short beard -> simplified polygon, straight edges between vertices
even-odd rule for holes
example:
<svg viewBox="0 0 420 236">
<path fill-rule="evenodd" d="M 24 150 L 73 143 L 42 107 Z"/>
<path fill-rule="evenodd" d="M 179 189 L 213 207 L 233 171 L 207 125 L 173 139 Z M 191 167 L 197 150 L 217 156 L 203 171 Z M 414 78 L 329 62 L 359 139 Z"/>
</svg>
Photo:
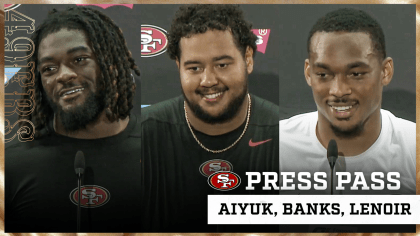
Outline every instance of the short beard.
<svg viewBox="0 0 420 236">
<path fill-rule="evenodd" d="M 68 133 L 73 133 L 76 131 L 86 129 L 87 125 L 97 120 L 100 114 L 104 109 L 105 105 L 104 100 L 104 95 L 102 91 L 96 94 L 90 91 L 85 101 L 80 105 L 68 111 L 64 111 L 61 106 L 57 106 L 48 96 L 47 99 L 49 104 L 53 110 L 55 115 L 58 116 L 64 129 Z"/>
<path fill-rule="evenodd" d="M 341 138 L 346 139 L 350 139 L 355 138 L 361 135 L 364 129 L 364 123 L 361 122 L 350 129 L 346 130 L 344 130 L 338 127 L 331 124 L 332 131 L 334 132 L 335 136 Z"/>
<path fill-rule="evenodd" d="M 188 99 L 185 94 L 183 90 L 183 93 L 184 99 L 189 107 L 195 115 L 197 118 L 206 123 L 211 124 L 220 124 L 225 123 L 233 119 L 238 113 L 241 107 L 245 100 L 246 96 L 248 92 L 247 88 L 247 84 L 245 84 L 241 93 L 241 94 L 232 100 L 227 106 L 221 113 L 221 114 L 217 116 L 213 116 L 204 110 L 202 108 L 198 103 L 194 103 L 189 100 Z"/>
</svg>

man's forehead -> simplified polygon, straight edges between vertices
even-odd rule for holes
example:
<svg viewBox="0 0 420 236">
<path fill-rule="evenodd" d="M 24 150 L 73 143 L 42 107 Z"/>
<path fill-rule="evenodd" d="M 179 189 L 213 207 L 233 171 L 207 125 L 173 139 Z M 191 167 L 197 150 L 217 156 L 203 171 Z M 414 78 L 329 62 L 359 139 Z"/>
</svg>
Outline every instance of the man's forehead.
<svg viewBox="0 0 420 236">
<path fill-rule="evenodd" d="M 188 57 L 197 57 L 202 56 L 211 57 L 213 54 L 216 58 L 220 52 L 227 53 L 233 50 L 239 50 L 236 45 L 235 40 L 231 31 L 227 29 L 225 30 L 208 30 L 203 33 L 199 33 L 180 38 L 180 44 L 181 59 L 187 54 L 184 52 L 188 52 Z"/>
<path fill-rule="evenodd" d="M 375 49 L 368 33 L 360 32 L 318 32 L 313 35 L 311 40 L 310 49 L 310 53 L 309 58 L 312 60 L 316 59 L 341 58 L 352 58 L 350 57 L 359 58 L 369 58 L 373 56 L 377 56 L 377 53 Z"/>
<path fill-rule="evenodd" d="M 60 30 L 46 34 L 42 39 L 39 44 L 38 57 L 46 50 L 53 48 L 57 48 L 61 47 L 64 48 L 85 46 L 92 50 L 91 44 L 86 34 L 83 30 L 72 29 L 62 28 Z"/>
</svg>

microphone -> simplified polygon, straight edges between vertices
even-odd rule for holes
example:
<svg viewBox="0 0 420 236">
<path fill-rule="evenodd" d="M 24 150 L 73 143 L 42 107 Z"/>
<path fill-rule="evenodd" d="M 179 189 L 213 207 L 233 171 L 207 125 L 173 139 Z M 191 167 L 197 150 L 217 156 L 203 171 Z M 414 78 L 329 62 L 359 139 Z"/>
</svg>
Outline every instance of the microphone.
<svg viewBox="0 0 420 236">
<path fill-rule="evenodd" d="M 84 154 L 83 152 L 79 150 L 76 154 L 75 159 L 74 165 L 75 171 L 78 176 L 80 176 L 84 173 L 85 165 L 85 161 Z"/>
<path fill-rule="evenodd" d="M 85 167 L 85 160 L 83 152 L 79 150 L 76 154 L 75 158 L 74 167 L 76 174 L 78 177 L 78 198 L 77 217 L 77 232 L 80 232 L 81 218 L 81 176 L 83 175 Z"/>
<path fill-rule="evenodd" d="M 338 157 L 338 149 L 336 141 L 333 139 L 332 138 L 329 142 L 327 149 L 327 158 L 330 166 L 331 172 L 331 177 L 330 175 L 331 181 L 331 195 L 333 195 L 333 186 L 334 188 L 333 180 L 334 182 L 333 170 Z"/>
<path fill-rule="evenodd" d="M 328 161 L 330 165 L 330 168 L 333 169 L 337 160 L 338 156 L 338 149 L 336 141 L 333 139 L 332 138 L 329 142 L 327 150 L 327 155 Z"/>
</svg>

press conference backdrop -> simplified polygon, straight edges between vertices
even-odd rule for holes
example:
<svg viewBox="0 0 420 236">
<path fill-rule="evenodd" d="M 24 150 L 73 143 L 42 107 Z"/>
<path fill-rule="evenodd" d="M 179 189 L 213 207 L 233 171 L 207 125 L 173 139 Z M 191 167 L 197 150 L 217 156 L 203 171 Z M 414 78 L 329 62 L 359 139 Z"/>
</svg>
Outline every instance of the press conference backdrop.
<svg viewBox="0 0 420 236">
<path fill-rule="evenodd" d="M 161 39 L 161 33 L 157 31 L 169 31 L 172 20 L 177 10 L 182 5 L 159 5 L 147 4 L 140 7 L 142 25 L 149 25 L 143 27 L 142 37 L 143 43 L 142 45 L 143 55 L 141 62 L 142 78 L 142 104 L 149 105 L 178 96 L 182 94 L 178 70 L 175 61 L 171 60 L 168 55 L 164 53 L 157 55 L 149 55 L 160 49 L 166 39 L 162 38 L 161 45 L 159 41 L 151 41 L 150 36 L 154 39 Z M 252 23 L 255 34 L 259 35 L 258 48 L 254 61 L 254 70 L 249 77 L 249 91 L 254 94 L 272 102 L 278 105 L 279 81 L 279 75 L 278 66 L 280 58 L 279 51 L 279 39 L 280 33 L 278 27 L 279 23 L 278 19 L 279 5 L 240 5 L 241 8 L 244 12 L 245 19 Z M 155 44 L 156 50 L 150 45 Z"/>
<path fill-rule="evenodd" d="M 280 37 L 279 41 L 280 49 L 279 73 L 280 87 L 279 93 L 280 109 L 280 119 L 286 119 L 298 114 L 314 111 L 317 109 L 314 101 L 311 87 L 307 85 L 304 75 L 304 60 L 308 58 L 307 47 L 307 41 L 310 30 L 317 20 L 329 12 L 342 8 L 353 8 L 365 11 L 378 21 L 384 31 L 386 46 L 387 56 L 394 59 L 394 74 L 393 79 L 389 85 L 384 87 L 382 108 L 390 111 L 396 116 L 415 122 L 416 114 L 415 98 L 416 94 L 415 54 L 416 50 L 415 5 L 328 5 L 281 5 L 278 16 Z M 330 223 L 325 221 L 325 225 L 286 225 L 282 227 L 282 232 L 415 232 L 415 225 L 327 225 Z"/>
<path fill-rule="evenodd" d="M 11 44 L 5 47 L 11 50 L 5 50 L 5 117 L 6 121 L 5 128 L 5 138 L 6 142 L 11 139 L 16 133 L 19 128 L 19 126 L 11 127 L 17 120 L 17 108 L 25 104 L 24 102 L 16 100 L 21 98 L 20 94 L 22 89 L 22 82 L 27 82 L 30 80 L 21 78 L 30 75 L 24 73 L 28 69 L 33 70 L 36 74 L 36 68 L 24 59 L 26 55 L 27 51 L 33 51 L 33 46 L 29 39 L 35 30 L 47 17 L 48 12 L 55 8 L 60 11 L 71 7 L 76 7 L 76 4 L 32 4 L 25 4 L 19 5 L 17 3 L 14 9 L 5 12 L 5 25 L 6 29 L 5 44 Z M 99 6 L 89 6 L 108 15 L 122 29 L 127 42 L 128 47 L 132 53 L 137 65 L 141 66 L 141 18 L 140 5 L 126 4 L 114 6 L 116 4 L 103 4 Z M 140 78 L 134 74 L 137 86 L 135 101 L 134 113 L 140 113 L 141 98 L 140 93 Z M 35 105 L 29 102 L 30 106 Z M 31 99 L 28 95 L 27 99 Z"/>
<path fill-rule="evenodd" d="M 170 59 L 166 52 L 167 42 L 167 34 L 176 11 L 181 5 L 175 5 L 102 4 L 88 6 L 107 14 L 122 30 L 127 42 L 128 47 L 141 71 L 141 77 L 135 76 L 137 86 L 133 114 L 141 114 L 141 107 L 152 105 L 158 102 L 175 97 L 181 94 L 181 88 L 178 70 L 174 61 Z M 74 4 L 61 4 L 57 5 L 49 4 L 18 4 L 12 10 L 6 11 L 5 25 L 10 35 L 6 35 L 6 43 L 9 42 L 11 50 L 5 52 L 6 59 L 5 66 L 5 112 L 7 121 L 6 128 L 6 140 L 10 140 L 17 130 L 19 126 L 12 128 L 18 117 L 15 110 L 19 105 L 16 99 L 20 99 L 20 95 L 14 92 L 21 93 L 21 85 L 18 78 L 25 75 L 26 69 L 34 69 L 25 58 L 27 51 L 34 50 L 29 39 L 36 28 L 46 19 L 48 12 L 54 9 L 61 10 L 78 5 Z M 278 105 L 279 81 L 279 75 L 278 66 L 280 58 L 279 51 L 279 39 L 280 35 L 278 17 L 279 5 L 241 5 L 246 19 L 253 24 L 253 31 L 258 37 L 258 48 L 255 56 L 253 73 L 249 77 L 249 91 Z M 18 44 L 24 45 L 25 50 L 19 51 L 14 47 Z M 21 57 L 20 59 L 7 59 Z M 12 131 L 7 134 L 8 129 Z"/>
<path fill-rule="evenodd" d="M 280 51 L 279 49 L 280 58 L 279 63 L 280 89 L 279 97 L 280 101 L 280 119 L 284 119 L 298 114 L 317 110 L 312 94 L 312 90 L 306 83 L 303 71 L 304 66 L 304 62 L 307 57 L 307 39 L 310 31 L 316 20 L 323 16 L 327 13 L 338 9 L 348 7 L 363 10 L 369 14 L 378 21 L 384 31 L 386 46 L 387 56 L 393 58 L 394 62 L 394 74 L 393 79 L 389 85 L 384 87 L 382 108 L 390 111 L 398 117 L 404 118 L 414 122 L 416 117 L 415 94 L 416 90 L 416 70 L 415 66 L 416 58 L 416 36 L 415 19 L 416 13 L 414 4 L 410 5 L 400 5 L 395 4 L 391 5 L 283 5 L 279 8 L 278 17 L 280 37 L 279 41 Z"/>
</svg>

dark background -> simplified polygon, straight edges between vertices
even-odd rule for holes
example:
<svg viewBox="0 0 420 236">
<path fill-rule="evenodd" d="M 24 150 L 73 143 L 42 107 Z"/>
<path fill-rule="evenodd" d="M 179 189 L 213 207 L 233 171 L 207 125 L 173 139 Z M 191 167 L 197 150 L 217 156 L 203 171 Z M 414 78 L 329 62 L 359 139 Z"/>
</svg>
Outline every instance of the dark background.
<svg viewBox="0 0 420 236">
<path fill-rule="evenodd" d="M 416 38 L 415 17 L 416 16 L 415 5 L 395 5 L 282 5 L 279 12 L 278 16 L 280 36 L 280 61 L 279 65 L 280 85 L 280 91 L 279 95 L 280 103 L 280 119 L 284 119 L 298 114 L 317 110 L 312 94 L 312 90 L 307 84 L 303 73 L 304 65 L 304 61 L 307 57 L 307 40 L 310 30 L 317 20 L 328 12 L 342 8 L 353 8 L 365 11 L 373 17 L 382 27 L 385 37 L 387 57 L 392 57 L 394 61 L 394 74 L 393 79 L 389 85 L 384 88 L 382 108 L 390 111 L 397 116 L 415 122 L 416 114 L 415 98 L 416 78 L 415 72 L 416 52 L 416 47 L 415 42 Z"/>
</svg>

